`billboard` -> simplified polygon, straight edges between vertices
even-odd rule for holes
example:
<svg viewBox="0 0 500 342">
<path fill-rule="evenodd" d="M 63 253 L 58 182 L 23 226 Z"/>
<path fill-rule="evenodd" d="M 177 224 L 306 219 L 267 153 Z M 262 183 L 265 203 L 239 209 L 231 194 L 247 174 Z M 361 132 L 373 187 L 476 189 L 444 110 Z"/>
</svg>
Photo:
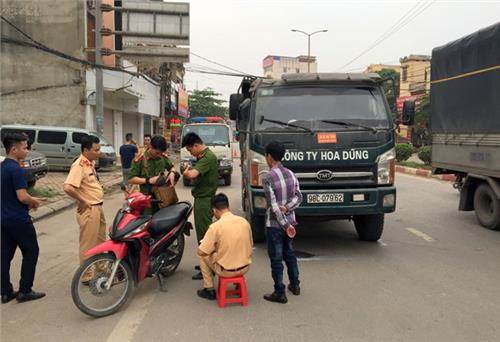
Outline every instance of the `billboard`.
<svg viewBox="0 0 500 342">
<path fill-rule="evenodd" d="M 189 112 L 188 95 L 187 91 L 181 88 L 180 87 L 178 94 L 178 115 L 182 117 L 187 118 L 189 117 Z"/>
</svg>

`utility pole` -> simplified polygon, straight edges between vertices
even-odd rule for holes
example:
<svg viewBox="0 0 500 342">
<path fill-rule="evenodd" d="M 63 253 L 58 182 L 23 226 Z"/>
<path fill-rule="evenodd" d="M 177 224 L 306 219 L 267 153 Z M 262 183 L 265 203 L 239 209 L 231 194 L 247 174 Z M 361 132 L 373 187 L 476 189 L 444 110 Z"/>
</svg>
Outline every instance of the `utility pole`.
<svg viewBox="0 0 500 342">
<path fill-rule="evenodd" d="M 99 67 L 95 67 L 96 77 L 96 108 L 95 112 L 96 120 L 96 130 L 99 134 L 103 135 L 104 111 L 104 105 L 103 82 L 103 70 Z M 102 11 L 101 6 L 102 0 L 96 0 L 95 19 L 95 63 L 98 65 L 102 65 L 102 55 L 101 51 L 102 47 L 102 36 L 100 31 L 102 27 Z"/>
<path fill-rule="evenodd" d="M 310 42 L 311 36 L 315 34 L 324 32 L 328 32 L 328 30 L 320 30 L 310 33 L 305 32 L 300 30 L 293 29 L 290 31 L 295 32 L 296 32 L 304 34 L 308 37 L 308 65 L 308 74 L 310 71 Z"/>
</svg>

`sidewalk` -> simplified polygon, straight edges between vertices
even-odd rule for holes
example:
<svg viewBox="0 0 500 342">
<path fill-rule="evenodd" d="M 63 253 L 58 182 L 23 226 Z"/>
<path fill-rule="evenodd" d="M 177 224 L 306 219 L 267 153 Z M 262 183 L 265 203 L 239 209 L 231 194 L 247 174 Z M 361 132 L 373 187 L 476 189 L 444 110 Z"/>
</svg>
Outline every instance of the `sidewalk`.
<svg viewBox="0 0 500 342">
<path fill-rule="evenodd" d="M 38 180 L 35 186 L 35 190 L 42 191 L 48 191 L 55 195 L 49 198 L 35 211 L 31 212 L 31 215 L 34 221 L 36 221 L 75 205 L 75 200 L 66 195 L 63 190 L 63 184 L 69 172 L 59 171 L 48 172 L 46 176 Z M 107 172 L 100 172 L 100 176 L 104 187 L 105 194 L 118 190 L 122 180 L 122 174 L 121 167 L 119 164 L 115 170 Z M 180 158 L 179 153 L 169 149 L 170 159 L 176 166 L 178 163 Z"/>
<path fill-rule="evenodd" d="M 75 204 L 75 200 L 66 195 L 63 190 L 63 184 L 67 176 L 67 172 L 58 172 L 54 171 L 48 173 L 46 176 L 37 181 L 35 186 L 35 190 L 42 190 L 49 191 L 56 194 L 56 195 L 47 199 L 37 210 L 32 212 L 31 215 L 34 221 L 39 220 L 47 216 L 72 206 Z M 122 180 L 122 175 L 121 170 L 119 167 L 115 170 L 110 172 L 101 172 L 100 175 L 104 188 L 105 193 L 109 193 L 117 189 Z"/>
</svg>

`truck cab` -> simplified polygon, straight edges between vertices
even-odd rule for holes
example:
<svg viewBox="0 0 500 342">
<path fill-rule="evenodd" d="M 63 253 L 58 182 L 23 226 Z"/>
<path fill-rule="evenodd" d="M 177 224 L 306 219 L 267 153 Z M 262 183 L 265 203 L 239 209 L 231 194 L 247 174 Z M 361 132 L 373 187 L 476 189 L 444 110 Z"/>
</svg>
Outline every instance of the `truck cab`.
<svg viewBox="0 0 500 342">
<path fill-rule="evenodd" d="M 218 162 L 218 172 L 219 178 L 224 180 L 225 185 L 230 185 L 233 169 L 233 143 L 232 141 L 233 135 L 231 127 L 225 123 L 223 119 L 218 117 L 200 117 L 191 119 L 191 123 L 187 124 L 183 127 L 181 136 L 182 140 L 186 134 L 193 132 L 200 136 L 205 145 L 209 147 L 212 152 L 217 156 Z M 180 152 L 181 166 L 180 171 L 183 172 L 183 164 L 188 163 L 192 168 L 196 163 L 196 158 L 192 156 L 186 148 L 182 148 Z M 184 185 L 189 186 L 191 181 L 184 179 Z"/>
<path fill-rule="evenodd" d="M 237 124 L 241 153 L 242 181 L 242 198 L 243 208 L 252 226 L 254 241 L 264 240 L 264 217 L 267 205 L 262 185 L 262 177 L 268 170 L 265 160 L 265 146 L 273 139 L 285 144 L 286 151 L 283 164 L 297 175 L 304 200 L 296 212 L 300 222 L 311 220 L 317 221 L 337 219 L 353 220 L 360 239 L 368 241 L 377 241 L 382 234 L 385 214 L 394 212 L 396 207 L 394 129 L 395 125 L 382 87 L 382 80 L 378 74 L 284 74 L 281 79 L 257 79 L 245 78 L 240 86 L 241 92 L 230 96 L 230 116 Z M 412 118 L 411 106 L 407 105 L 406 116 Z"/>
</svg>

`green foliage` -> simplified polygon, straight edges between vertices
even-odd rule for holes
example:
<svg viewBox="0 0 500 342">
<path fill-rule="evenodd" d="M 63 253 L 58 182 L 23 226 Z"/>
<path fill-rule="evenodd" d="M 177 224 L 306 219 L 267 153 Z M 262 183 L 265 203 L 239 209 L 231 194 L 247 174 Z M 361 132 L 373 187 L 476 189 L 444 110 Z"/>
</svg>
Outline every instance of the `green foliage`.
<svg viewBox="0 0 500 342">
<path fill-rule="evenodd" d="M 383 78 L 387 78 L 392 77 L 394 81 L 395 92 L 393 86 L 393 82 L 391 81 L 384 82 L 383 86 L 389 105 L 391 109 L 391 113 L 395 114 L 397 112 L 396 105 L 396 100 L 399 96 L 399 87 L 400 73 L 397 72 L 391 69 L 383 69 L 377 73 Z"/>
<path fill-rule="evenodd" d="M 191 117 L 206 116 L 211 116 L 226 117 L 228 114 L 228 108 L 222 105 L 227 101 L 219 99 L 222 94 L 215 92 L 212 88 L 208 88 L 201 90 L 194 90 L 189 92 L 189 110 Z"/>
<path fill-rule="evenodd" d="M 28 191 L 29 194 L 34 197 L 49 198 L 55 197 L 60 195 L 62 194 L 51 189 L 45 188 L 29 188 Z"/>
<path fill-rule="evenodd" d="M 409 144 L 404 143 L 400 144 L 396 144 L 396 161 L 400 162 L 402 161 L 406 161 L 411 156 L 413 152 L 413 147 Z"/>
<path fill-rule="evenodd" d="M 427 165 L 431 164 L 432 147 L 430 146 L 425 146 L 421 147 L 418 153 L 418 156 L 420 160 L 421 160 Z"/>
<path fill-rule="evenodd" d="M 417 137 L 418 145 L 431 145 L 431 135 L 429 123 L 430 111 L 430 99 L 429 94 L 426 94 L 421 100 L 419 105 L 417 106 L 415 114 L 415 118 L 414 133 Z"/>
<path fill-rule="evenodd" d="M 427 165 L 411 161 L 400 161 L 402 162 L 397 162 L 397 165 L 399 165 L 414 168 L 427 170 L 431 170 L 432 169 L 430 165 Z"/>
</svg>

